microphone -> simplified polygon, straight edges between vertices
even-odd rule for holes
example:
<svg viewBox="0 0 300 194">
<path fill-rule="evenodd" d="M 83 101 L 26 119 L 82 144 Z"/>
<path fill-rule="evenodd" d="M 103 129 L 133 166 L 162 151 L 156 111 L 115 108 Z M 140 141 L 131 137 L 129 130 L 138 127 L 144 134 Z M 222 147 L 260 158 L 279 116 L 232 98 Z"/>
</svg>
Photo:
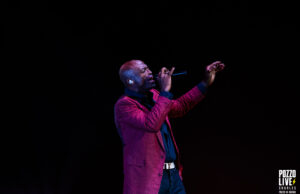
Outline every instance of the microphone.
<svg viewBox="0 0 300 194">
<path fill-rule="evenodd" d="M 181 71 L 183 72 L 173 73 L 172 76 L 173 77 L 184 75 L 187 75 L 187 71 Z M 156 75 L 153 77 L 158 78 L 158 74 L 154 74 Z"/>
</svg>

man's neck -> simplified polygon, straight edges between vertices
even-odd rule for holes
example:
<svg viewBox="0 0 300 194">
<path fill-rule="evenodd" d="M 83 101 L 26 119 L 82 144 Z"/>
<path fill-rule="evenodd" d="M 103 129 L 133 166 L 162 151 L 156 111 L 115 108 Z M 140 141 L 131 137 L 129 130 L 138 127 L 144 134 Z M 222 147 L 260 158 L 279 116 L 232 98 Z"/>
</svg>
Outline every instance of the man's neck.
<svg viewBox="0 0 300 194">
<path fill-rule="evenodd" d="M 153 95 L 151 91 L 149 90 L 143 92 L 142 90 L 142 92 L 140 91 L 138 92 L 128 88 L 125 89 L 125 94 L 132 97 L 136 97 L 141 99 L 146 98 L 147 98 Z"/>
<path fill-rule="evenodd" d="M 149 93 L 150 91 L 150 89 L 145 90 L 136 88 L 127 88 L 127 89 L 137 93 L 145 95 Z"/>
</svg>

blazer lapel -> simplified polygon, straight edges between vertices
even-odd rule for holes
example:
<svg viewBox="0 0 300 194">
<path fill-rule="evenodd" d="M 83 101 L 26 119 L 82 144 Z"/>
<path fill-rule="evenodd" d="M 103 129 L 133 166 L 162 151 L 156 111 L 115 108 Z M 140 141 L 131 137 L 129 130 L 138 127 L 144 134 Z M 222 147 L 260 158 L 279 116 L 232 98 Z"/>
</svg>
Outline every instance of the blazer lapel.
<svg viewBox="0 0 300 194">
<path fill-rule="evenodd" d="M 164 152 L 165 152 L 165 150 L 162 137 L 161 132 L 162 131 L 158 131 L 156 134 L 156 136 L 161 147 Z M 136 101 L 140 109 L 141 109 L 146 112 L 150 111 L 144 106 L 137 101 Z"/>
<path fill-rule="evenodd" d="M 160 131 L 156 133 L 156 135 L 160 144 L 161 147 L 164 152 L 165 152 L 165 150 L 162 137 L 161 132 L 162 131 Z"/>
</svg>

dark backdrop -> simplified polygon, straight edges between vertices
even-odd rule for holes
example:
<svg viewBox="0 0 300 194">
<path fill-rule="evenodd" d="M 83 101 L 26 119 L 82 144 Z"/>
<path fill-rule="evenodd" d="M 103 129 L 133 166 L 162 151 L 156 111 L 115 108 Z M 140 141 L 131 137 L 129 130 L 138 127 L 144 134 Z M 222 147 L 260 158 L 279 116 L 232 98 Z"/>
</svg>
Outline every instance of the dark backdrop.
<svg viewBox="0 0 300 194">
<path fill-rule="evenodd" d="M 297 13 L 295 5 L 288 1 L 281 2 L 271 1 L 258 2 L 245 0 L 211 1 L 194 2 L 190 1 L 138 1 L 107 2 L 97 1 L 73 1 L 69 0 L 51 1 L 31 1 L 9 2 L 9 12 L 4 15 L 5 31 L 3 48 L 4 52 L 3 63 L 8 69 L 4 74 L 4 88 L 8 89 L 4 96 L 9 98 L 3 102 L 7 107 L 3 119 L 7 125 L 3 127 L 1 160 L 0 193 L 9 194 L 72 194 L 101 193 L 122 193 L 122 146 L 114 125 L 113 110 L 114 103 L 123 92 L 123 87 L 118 77 L 118 70 L 121 64 L 130 59 L 142 59 L 156 74 L 162 66 L 170 67 L 175 65 L 176 71 L 187 70 L 189 75 L 173 80 L 172 91 L 177 98 L 202 80 L 205 66 L 217 60 L 223 61 L 226 65 L 225 70 L 218 74 L 205 99 L 185 117 L 171 121 L 177 142 L 181 151 L 184 168 L 184 182 L 188 193 L 264 194 L 277 192 L 278 176 L 278 169 L 296 169 L 299 165 L 296 130 L 299 126 L 297 68 L 299 62 L 298 35 L 296 19 Z"/>
</svg>

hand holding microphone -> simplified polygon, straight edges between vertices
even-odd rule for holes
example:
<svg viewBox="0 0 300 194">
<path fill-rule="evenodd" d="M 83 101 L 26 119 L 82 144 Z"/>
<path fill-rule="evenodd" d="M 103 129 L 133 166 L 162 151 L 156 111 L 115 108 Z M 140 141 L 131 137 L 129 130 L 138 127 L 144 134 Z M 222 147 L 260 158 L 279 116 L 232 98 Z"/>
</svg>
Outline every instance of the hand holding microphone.
<svg viewBox="0 0 300 194">
<path fill-rule="evenodd" d="M 170 71 L 165 67 L 163 67 L 159 73 L 157 78 L 160 88 L 161 92 L 169 92 L 171 88 L 171 76 L 172 76 L 175 69 L 175 67 L 172 67 L 171 71 Z"/>
</svg>

